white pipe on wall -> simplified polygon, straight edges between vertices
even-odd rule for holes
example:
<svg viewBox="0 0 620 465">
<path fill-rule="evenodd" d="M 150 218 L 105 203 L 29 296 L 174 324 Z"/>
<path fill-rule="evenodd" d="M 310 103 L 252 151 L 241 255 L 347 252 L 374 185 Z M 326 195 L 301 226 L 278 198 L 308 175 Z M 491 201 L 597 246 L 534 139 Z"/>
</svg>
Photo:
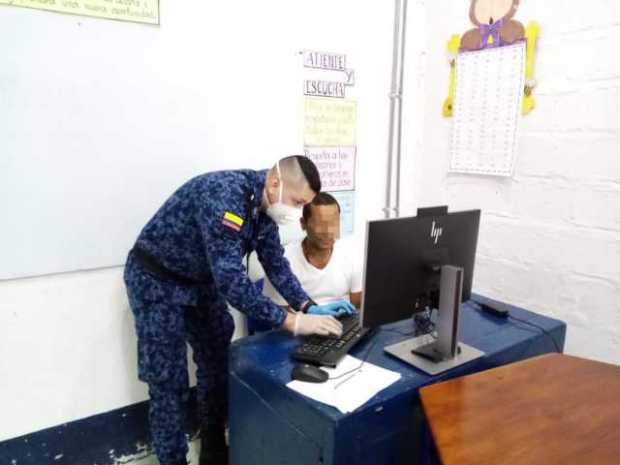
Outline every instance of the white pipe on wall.
<svg viewBox="0 0 620 465">
<path fill-rule="evenodd" d="M 388 163 L 386 189 L 386 203 L 383 211 L 386 218 L 394 218 L 400 215 L 400 171 L 402 136 L 402 108 L 403 78 L 406 30 L 407 0 L 395 0 L 394 36 L 391 91 L 389 95 L 390 101 L 390 113 L 388 141 Z"/>
</svg>

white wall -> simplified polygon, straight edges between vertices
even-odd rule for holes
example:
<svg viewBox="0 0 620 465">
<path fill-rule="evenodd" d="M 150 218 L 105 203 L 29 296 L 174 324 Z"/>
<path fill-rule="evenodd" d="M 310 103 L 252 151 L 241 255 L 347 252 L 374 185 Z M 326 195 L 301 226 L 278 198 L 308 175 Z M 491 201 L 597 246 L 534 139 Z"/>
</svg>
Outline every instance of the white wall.
<svg viewBox="0 0 620 465">
<path fill-rule="evenodd" d="M 234 167 L 263 167 L 272 164 L 277 155 L 301 151 L 303 135 L 302 57 L 298 51 L 307 48 L 347 52 L 349 65 L 358 71 L 358 85 L 347 89 L 347 96 L 361 96 L 360 106 L 374 109 L 376 101 L 385 102 L 385 95 L 375 83 L 387 75 L 376 71 L 390 65 L 390 5 L 371 3 L 359 7 L 353 0 L 342 0 L 334 4 L 277 0 L 229 2 L 197 2 L 179 0 L 162 3 L 161 27 L 87 18 L 2 6 L 0 17 L 0 42 L 8 45 L 0 56 L 0 138 L 3 154 L 0 160 L 0 216 L 6 221 L 0 233 L 0 280 L 120 265 L 133 241 L 133 232 L 146 222 L 162 198 L 195 173 Z M 360 151 L 372 149 L 381 112 L 360 113 Z M 370 23 L 374 33 L 366 33 Z M 327 79 L 337 79 L 334 72 Z"/>
<path fill-rule="evenodd" d="M 115 268 L 45 276 L 0 282 L 0 429 L 0 441 L 123 406 L 146 399 L 146 388 L 136 377 L 135 340 L 132 315 L 129 310 L 122 281 L 122 268 Z M 269 0 L 260 18 L 265 24 L 265 33 L 274 33 L 269 21 L 295 29 L 297 36 L 307 39 L 290 45 L 294 49 L 308 48 L 346 53 L 349 63 L 356 71 L 355 93 L 358 97 L 358 149 L 356 215 L 356 230 L 362 232 L 365 219 L 380 217 L 383 204 L 392 38 L 393 6 L 391 2 L 373 2 L 314 0 L 294 5 L 286 0 Z M 11 9 L 11 14 L 25 16 L 35 15 L 38 21 L 71 23 L 72 27 L 90 27 L 104 20 L 65 16 L 33 10 Z M 195 10 L 189 1 L 162 4 L 162 27 L 172 27 L 171 21 L 185 21 Z M 225 47 L 226 44 L 189 41 L 177 58 L 180 62 L 193 59 L 196 53 L 209 53 L 209 47 Z M 287 144 L 274 157 L 287 154 L 291 147 Z M 260 62 L 261 56 L 249 57 L 252 63 Z M 243 12 L 243 1 L 235 6 Z M 274 126 L 274 138 L 278 138 L 278 128 Z M 268 106 L 264 118 L 270 118 Z M 280 40 L 287 41 L 286 33 Z M 9 11 L 5 6 L 1 14 Z"/>
<path fill-rule="evenodd" d="M 468 20 L 468 2 L 461 0 L 430 1 L 426 2 L 425 66 L 411 73 L 411 79 L 423 81 L 424 102 L 405 101 L 409 109 L 423 107 L 424 125 L 407 127 L 407 132 L 423 138 L 421 146 L 410 147 L 407 154 L 413 161 L 414 205 L 449 204 L 452 209 L 481 208 L 483 212 L 474 284 L 477 291 L 562 319 L 568 323 L 567 353 L 620 364 L 620 55 L 616 49 L 620 39 L 620 3 L 615 0 L 593 0 L 581 2 L 523 0 L 516 18 L 525 23 L 536 19 L 542 28 L 538 51 L 536 76 L 540 84 L 535 91 L 537 108 L 522 120 L 519 151 L 514 179 L 447 174 L 452 120 L 441 117 L 441 106 L 447 94 L 449 68 L 446 60 L 445 43 L 452 34 L 461 33 L 472 27 Z M 413 50 L 410 63 L 421 56 Z"/>
<path fill-rule="evenodd" d="M 3 413 L 0 428 L 0 440 L 9 438 L 146 399 L 146 388 L 136 381 L 137 371 L 132 317 L 125 296 L 121 268 L 103 270 L 10 281 L 0 283 L 0 317 L 1 321 L 0 358 L 1 387 L 0 409 Z"/>
</svg>

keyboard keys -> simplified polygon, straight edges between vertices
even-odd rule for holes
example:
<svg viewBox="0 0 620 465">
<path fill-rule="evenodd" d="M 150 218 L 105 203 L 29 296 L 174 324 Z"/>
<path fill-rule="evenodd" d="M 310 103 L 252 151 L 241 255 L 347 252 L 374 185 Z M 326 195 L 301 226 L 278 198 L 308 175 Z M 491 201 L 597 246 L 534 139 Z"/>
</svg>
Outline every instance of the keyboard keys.
<svg viewBox="0 0 620 465">
<path fill-rule="evenodd" d="M 360 328 L 358 323 L 359 319 L 357 315 L 350 317 L 346 317 L 341 319 L 345 328 L 342 336 L 338 338 L 332 337 L 327 337 L 311 336 L 303 339 L 304 343 L 293 353 L 293 358 L 306 362 L 320 365 L 331 366 L 335 366 L 338 362 L 361 338 L 367 331 Z"/>
</svg>

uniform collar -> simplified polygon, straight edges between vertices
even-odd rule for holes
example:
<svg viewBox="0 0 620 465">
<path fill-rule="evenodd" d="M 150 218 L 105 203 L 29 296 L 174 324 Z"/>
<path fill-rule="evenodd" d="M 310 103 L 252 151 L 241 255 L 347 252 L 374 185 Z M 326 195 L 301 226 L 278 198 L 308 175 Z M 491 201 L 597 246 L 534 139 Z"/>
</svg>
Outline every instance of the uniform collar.
<svg viewBox="0 0 620 465">
<path fill-rule="evenodd" d="M 260 209 L 262 202 L 266 180 L 268 170 L 261 170 L 255 172 L 254 183 L 252 195 L 251 199 L 253 208 Z"/>
</svg>

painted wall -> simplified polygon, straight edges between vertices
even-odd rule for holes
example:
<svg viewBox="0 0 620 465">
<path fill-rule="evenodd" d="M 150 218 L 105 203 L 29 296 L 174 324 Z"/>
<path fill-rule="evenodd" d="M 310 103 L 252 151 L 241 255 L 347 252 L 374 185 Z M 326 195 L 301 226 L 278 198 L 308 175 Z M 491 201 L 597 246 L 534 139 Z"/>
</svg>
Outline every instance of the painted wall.
<svg viewBox="0 0 620 465">
<path fill-rule="evenodd" d="M 412 200 L 415 205 L 449 204 L 452 209 L 481 208 L 483 212 L 474 284 L 477 291 L 562 319 L 568 323 L 567 353 L 620 364 L 620 57 L 615 48 L 620 41 L 620 3 L 612 0 L 592 0 L 585 3 L 556 0 L 543 1 L 523 0 L 516 18 L 525 23 L 535 19 L 542 27 L 537 60 L 537 108 L 522 121 L 515 175 L 512 179 L 447 174 L 452 120 L 441 117 L 442 103 L 447 94 L 449 68 L 444 45 L 451 35 L 469 30 L 468 2 L 460 0 L 426 1 L 424 49 L 412 49 L 407 66 L 422 58 L 424 66 L 409 70 L 409 82 L 422 82 L 424 101 L 406 101 L 408 112 L 423 112 L 423 125 L 406 124 L 406 135 L 417 140 L 408 146 L 407 155 L 414 168 L 410 173 L 415 190 Z"/>
<path fill-rule="evenodd" d="M 147 399 L 145 386 L 137 380 L 133 319 L 127 303 L 120 267 L 90 271 L 60 274 L 0 282 L 0 441 L 123 407 Z M 361 4 L 354 0 L 335 2 L 324 0 L 305 1 L 295 5 L 283 0 L 271 0 L 263 5 L 265 34 L 275 34 L 278 29 L 269 25 L 288 21 L 296 31 L 297 42 L 291 44 L 291 51 L 307 48 L 345 53 L 356 72 L 355 92 L 358 100 L 358 143 L 356 229 L 362 232 L 365 219 L 380 217 L 384 198 L 376 193 L 384 191 L 386 141 L 392 41 L 393 4 L 376 2 Z M 104 20 L 65 16 L 33 10 L 3 7 L 0 14 L 32 19 L 41 24 L 63 22 L 72 27 L 94 27 Z M 200 34 L 200 22 L 195 16 L 195 7 L 188 0 L 161 4 L 162 28 L 187 24 Z M 198 40 L 192 44 L 198 54 L 209 53 L 210 47 L 220 47 L 226 44 L 202 43 Z M 245 0 L 234 6 L 240 11 L 256 3 Z M 217 8 L 200 7 L 203 13 L 217 14 Z M 191 59 L 196 55 L 184 52 L 178 60 Z M 289 144 L 273 157 L 288 154 Z M 188 47 L 187 43 L 168 46 Z M 40 40 L 47 40 L 42 29 Z M 253 64 L 261 57 L 250 57 Z M 240 35 L 240 41 L 252 39 Z M 268 107 L 264 118 L 270 118 Z M 283 56 L 283 60 L 296 58 Z"/>
</svg>

